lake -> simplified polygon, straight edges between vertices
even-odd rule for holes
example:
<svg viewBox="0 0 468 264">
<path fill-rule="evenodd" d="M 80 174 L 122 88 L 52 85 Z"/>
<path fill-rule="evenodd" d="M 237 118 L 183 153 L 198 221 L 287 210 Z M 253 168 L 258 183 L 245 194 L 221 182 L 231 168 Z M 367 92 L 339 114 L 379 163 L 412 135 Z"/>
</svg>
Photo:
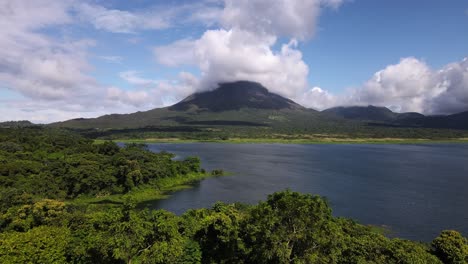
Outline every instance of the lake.
<svg viewBox="0 0 468 264">
<path fill-rule="evenodd" d="M 266 199 L 268 194 L 288 188 L 294 191 L 316 194 L 327 197 L 335 216 L 350 217 L 362 223 L 388 227 L 392 236 L 415 240 L 430 241 L 444 229 L 455 229 L 468 236 L 468 144 L 419 144 L 415 145 L 333 144 L 254 144 L 185 143 L 181 144 L 149 144 L 150 151 L 164 151 L 175 153 L 179 159 L 188 156 L 199 156 L 205 169 L 209 170 L 220 168 L 234 175 L 207 179 L 197 184 L 193 188 L 174 193 L 169 199 L 152 202 L 149 206 L 154 209 L 164 209 L 180 214 L 191 208 L 209 207 L 217 201 L 255 203 Z"/>
</svg>

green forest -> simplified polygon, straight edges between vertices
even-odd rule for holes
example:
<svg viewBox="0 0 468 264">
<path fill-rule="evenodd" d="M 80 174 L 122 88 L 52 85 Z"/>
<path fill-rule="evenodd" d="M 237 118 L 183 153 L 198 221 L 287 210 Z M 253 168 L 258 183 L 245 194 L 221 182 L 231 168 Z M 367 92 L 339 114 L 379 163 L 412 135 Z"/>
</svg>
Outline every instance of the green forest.
<svg viewBox="0 0 468 264">
<path fill-rule="evenodd" d="M 360 224 L 350 219 L 334 217 L 326 199 L 319 196 L 294 192 L 287 190 L 269 195 L 265 200 L 255 205 L 215 203 L 211 208 L 189 210 L 180 216 L 164 210 L 147 210 L 138 205 L 147 198 L 203 178 L 223 174 L 222 170 L 207 172 L 201 168 L 200 159 L 192 157 L 177 161 L 171 153 L 152 153 L 145 145 L 133 144 L 119 146 L 113 142 L 95 143 L 91 140 L 69 131 L 42 127 L 25 128 L 0 128 L 0 263 L 468 263 L 468 241 L 458 231 L 444 230 L 430 244 L 388 237 L 377 228 Z"/>
</svg>

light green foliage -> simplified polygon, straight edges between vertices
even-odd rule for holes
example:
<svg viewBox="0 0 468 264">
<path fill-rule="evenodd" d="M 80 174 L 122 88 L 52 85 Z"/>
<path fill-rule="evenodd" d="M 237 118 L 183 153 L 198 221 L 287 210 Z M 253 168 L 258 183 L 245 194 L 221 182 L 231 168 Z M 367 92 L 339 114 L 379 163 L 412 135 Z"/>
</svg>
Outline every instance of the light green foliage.
<svg viewBox="0 0 468 264">
<path fill-rule="evenodd" d="M 451 230 L 444 230 L 438 237 L 433 240 L 432 244 L 434 254 L 440 258 L 444 263 L 453 264 L 464 264 L 468 263 L 468 243 L 467 239 L 462 236 L 459 232 Z"/>
<path fill-rule="evenodd" d="M 66 252 L 70 231 L 65 227 L 55 227 L 41 226 L 24 233 L 18 232 L 14 232 L 0 233 L 0 263 L 8 264 L 11 263 L 36 263 L 40 264 L 44 263 L 59 264 L 66 263 Z"/>
<path fill-rule="evenodd" d="M 59 226 L 64 224 L 68 216 L 64 202 L 62 202 L 50 199 L 44 199 L 32 204 L 27 204 L 17 207 L 12 207 L 4 214 L 0 216 L 1 219 L 4 226 L 8 226 L 9 229 L 20 231 L 26 231 L 34 227 L 44 225 L 52 225 Z"/>
</svg>

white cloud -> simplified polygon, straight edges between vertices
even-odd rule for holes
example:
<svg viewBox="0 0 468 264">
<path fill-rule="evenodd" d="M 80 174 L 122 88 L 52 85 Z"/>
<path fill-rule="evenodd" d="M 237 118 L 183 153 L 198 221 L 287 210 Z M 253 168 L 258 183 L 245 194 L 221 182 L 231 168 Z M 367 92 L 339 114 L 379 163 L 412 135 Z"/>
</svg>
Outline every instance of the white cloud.
<svg viewBox="0 0 468 264">
<path fill-rule="evenodd" d="M 88 21 L 94 25 L 96 29 L 106 30 L 107 31 L 117 33 L 134 33 L 140 30 L 145 30 L 164 29 L 169 27 L 170 25 L 167 17 L 161 12 L 157 14 L 147 11 L 135 12 L 135 13 L 113 9 L 108 9 L 102 6 L 86 3 L 80 3 L 75 6 L 76 10 L 83 21 Z"/>
<path fill-rule="evenodd" d="M 384 106 L 398 112 L 418 112 L 426 114 L 450 114 L 468 110 L 468 59 L 466 58 L 459 62 L 450 63 L 439 70 L 433 70 L 425 62 L 412 57 L 401 59 L 398 64 L 390 65 L 374 74 L 371 79 L 366 82 L 360 87 L 351 89 L 344 93 L 335 95 L 321 89 L 319 91 L 315 88 L 298 97 L 298 101 L 307 106 L 319 109 L 324 109 L 335 106 L 344 105 L 371 105 Z"/>
<path fill-rule="evenodd" d="M 94 43 L 90 40 L 80 40 L 72 41 L 53 39 L 35 31 L 44 27 L 65 25 L 72 20 L 67 12 L 68 6 L 59 2 L 34 1 L 34 3 L 27 1 L 1 1 L 0 10 L 3 10 L 0 19 L 0 69 L 0 82 L 26 96 L 37 98 L 52 99 L 61 99 L 75 95 L 79 92 L 85 92 L 96 84 L 94 80 L 85 74 L 91 68 L 87 61 L 87 48 Z"/>
<path fill-rule="evenodd" d="M 20 99 L 0 102 L 1 120 L 22 119 L 30 119 L 37 122 L 48 122 L 67 119 L 81 115 L 87 117 L 99 115 L 110 112 L 127 112 L 142 110 L 136 105 L 155 106 L 152 102 L 157 102 L 147 92 L 138 89 L 121 94 L 123 103 L 107 99 L 107 87 L 99 83 L 91 74 L 93 68 L 88 61 L 89 55 L 89 48 L 94 45 L 94 40 L 51 37 L 42 30 L 52 28 L 57 31 L 75 22 L 73 14 L 74 1 L 70 0 L 58 1 L 4 1 L 0 0 L 0 89 L 7 89 L 17 94 Z M 101 57 L 113 61 L 120 61 L 119 57 Z"/>
<path fill-rule="evenodd" d="M 225 28 L 237 28 L 254 32 L 257 34 L 263 34 L 303 39 L 309 38 L 315 33 L 317 21 L 322 7 L 327 6 L 337 7 L 343 2 L 340 0 L 279 0 L 275 1 L 267 0 L 259 0 L 255 1 L 245 0 L 225 0 L 226 6 L 223 11 L 222 22 Z"/>
<path fill-rule="evenodd" d="M 131 11 L 107 8 L 103 6 L 86 2 L 81 2 L 76 1 L 74 5 L 74 9 L 82 21 L 90 23 L 97 29 L 115 33 L 136 33 L 147 30 L 159 30 L 166 29 L 180 25 L 198 23 L 209 26 L 219 23 L 220 13 L 222 9 L 218 1 L 203 1 L 183 4 L 181 5 L 171 5 L 167 4 L 150 6 L 144 9 Z"/>
<path fill-rule="evenodd" d="M 424 112 L 424 107 L 426 100 L 439 92 L 432 85 L 432 71 L 425 63 L 415 58 L 403 58 L 398 64 L 388 66 L 384 69 L 375 73 L 373 77 L 360 88 L 354 91 L 349 100 L 358 104 L 386 105 L 392 109 L 401 112 Z"/>
<path fill-rule="evenodd" d="M 429 100 L 427 112 L 438 114 L 445 114 L 463 111 L 468 111 L 468 58 L 464 58 L 461 62 L 458 62 L 449 64 L 435 74 L 435 85 L 438 92 L 437 95 Z"/>
<path fill-rule="evenodd" d="M 295 99 L 299 104 L 306 106 L 311 107 L 317 110 L 321 110 L 329 108 L 334 106 L 339 105 L 338 98 L 334 95 L 323 89 L 319 87 L 313 87 L 300 96 Z"/>
<path fill-rule="evenodd" d="M 113 87 L 108 89 L 107 98 L 111 100 L 130 104 L 136 106 L 166 106 L 174 103 L 182 99 L 186 96 L 194 92 L 194 87 L 198 87 L 198 78 L 192 74 L 187 72 L 182 72 L 173 80 L 155 80 L 141 77 L 137 71 L 127 71 L 119 73 L 119 76 L 130 84 L 136 87 L 137 90 L 132 91 L 128 91 Z"/>
<path fill-rule="evenodd" d="M 196 64 L 195 53 L 196 41 L 188 39 L 181 39 L 169 45 L 155 47 L 153 51 L 156 58 L 157 62 L 164 65 L 173 67 L 177 66 L 186 65 Z"/>
<path fill-rule="evenodd" d="M 302 61 L 302 55 L 300 51 L 295 48 L 297 43 L 294 40 L 287 44 L 283 44 L 281 50 L 277 52 L 273 51 L 271 46 L 275 44 L 276 38 L 268 36 L 264 38 L 260 38 L 254 33 L 233 29 L 229 31 L 223 30 L 217 30 L 207 31 L 197 43 L 195 50 L 195 57 L 202 74 L 203 85 L 209 88 L 215 86 L 218 82 L 223 82 L 241 80 L 248 80 L 260 82 L 275 92 L 290 97 L 303 90 L 307 85 L 308 66 Z"/>
<path fill-rule="evenodd" d="M 147 79 L 140 77 L 138 72 L 136 71 L 127 71 L 119 73 L 120 78 L 124 79 L 124 80 L 133 85 L 141 86 L 145 86 L 154 85 L 158 83 L 158 81 L 157 80 Z"/>
<path fill-rule="evenodd" d="M 107 99 L 114 101 L 118 101 L 123 103 L 132 105 L 138 107 L 144 106 L 144 105 L 148 103 L 149 99 L 149 93 L 145 91 L 140 90 L 138 91 L 125 91 L 121 89 L 115 87 L 111 87 L 107 89 Z"/>
<path fill-rule="evenodd" d="M 98 58 L 105 61 L 109 63 L 121 64 L 123 61 L 123 57 L 119 56 L 98 56 Z"/>
<path fill-rule="evenodd" d="M 167 66 L 196 65 L 201 71 L 200 85 L 197 90 L 214 88 L 217 83 L 238 80 L 248 80 L 260 82 L 276 93 L 290 97 L 294 97 L 304 92 L 307 87 L 308 66 L 302 59 L 302 53 L 297 49 L 298 43 L 297 39 L 302 40 L 313 36 L 320 11 L 324 6 L 338 7 L 342 1 L 336 0 L 282 0 L 276 1 L 260 0 L 256 1 L 238 0 L 234 1 L 226 0 L 223 12 L 216 12 L 221 22 L 222 28 L 215 30 L 208 30 L 198 39 L 183 39 L 168 45 L 155 47 L 154 52 L 157 62 Z M 274 49 L 279 37 L 291 37 L 290 43 L 283 43 L 278 51 Z"/>
<path fill-rule="evenodd" d="M 46 27 L 53 25 L 58 25 L 71 22 L 71 16 L 66 11 L 70 2 L 69 0 L 59 1 L 37 0 L 38 1 L 18 0 L 13 1 L 5 0 L 0 0 L 0 29 L 2 32 L 11 30 L 11 27 L 24 30 L 28 30 Z"/>
</svg>

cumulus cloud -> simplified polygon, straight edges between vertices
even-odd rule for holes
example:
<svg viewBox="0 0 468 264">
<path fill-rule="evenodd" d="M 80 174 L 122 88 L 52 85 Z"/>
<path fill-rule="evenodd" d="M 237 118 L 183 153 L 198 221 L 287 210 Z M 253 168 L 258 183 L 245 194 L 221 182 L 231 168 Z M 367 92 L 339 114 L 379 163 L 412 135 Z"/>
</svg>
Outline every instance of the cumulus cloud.
<svg viewBox="0 0 468 264">
<path fill-rule="evenodd" d="M 294 97 L 304 92 L 307 87 L 308 66 L 302 59 L 302 54 L 298 48 L 298 40 L 304 40 L 312 36 L 315 32 L 317 19 L 322 8 L 329 6 L 337 7 L 343 1 L 333 0 L 291 0 L 269 1 L 265 0 L 251 1 L 243 0 L 235 1 L 227 0 L 219 18 L 222 28 L 215 30 L 207 30 L 198 40 L 185 39 L 177 41 L 169 45 L 154 47 L 154 53 L 157 61 L 166 66 L 195 65 L 200 69 L 201 75 L 198 90 L 215 88 L 217 83 L 238 80 L 250 80 L 262 83 L 274 92 L 290 97 Z M 277 43 L 280 37 L 290 38 L 289 42 L 283 43 Z M 274 48 L 280 46 L 279 50 Z"/>
<path fill-rule="evenodd" d="M 68 96 L 75 94 L 79 91 L 83 92 L 95 85 L 95 81 L 85 74 L 91 68 L 87 61 L 86 49 L 94 43 L 90 40 L 69 41 L 52 39 L 35 31 L 39 29 L 55 25 L 63 25 L 69 23 L 71 19 L 67 11 L 67 5 L 60 2 L 53 2 L 47 5 L 46 1 L 20 1 L 0 1 L 0 9 L 2 13 L 0 17 L 0 71 L 0 82 L 5 83 L 10 87 L 26 96 L 47 99 L 62 99 Z"/>
<path fill-rule="evenodd" d="M 144 107 L 151 104 L 154 100 L 143 91 L 139 90 L 121 93 L 122 99 L 128 105 L 116 104 L 115 100 L 108 99 L 108 87 L 99 83 L 91 74 L 93 69 L 89 62 L 89 48 L 95 45 L 94 39 L 75 39 L 54 37 L 50 34 L 43 33 L 45 29 L 59 30 L 64 27 L 76 22 L 74 10 L 76 2 L 72 0 L 56 1 L 48 1 L 44 0 L 30 1 L 21 0 L 13 1 L 0 0 L 0 89 L 7 89 L 17 94 L 14 100 L 0 101 L 1 120 L 22 119 L 26 116 L 31 116 L 31 120 L 41 122 L 48 122 L 66 119 L 79 115 L 88 116 L 94 116 L 111 111 L 116 112 L 122 112 L 140 110 L 139 103 Z M 120 57 L 101 57 L 101 59 L 116 62 L 120 61 Z"/>
<path fill-rule="evenodd" d="M 335 95 L 321 89 L 314 88 L 306 92 L 303 96 L 299 97 L 299 101 L 305 105 L 319 109 L 324 109 L 335 106 L 344 105 L 374 105 L 387 107 L 397 112 L 418 112 L 426 114 L 449 114 L 468 110 L 468 59 L 466 58 L 459 62 L 450 63 L 439 70 L 432 70 L 425 62 L 412 57 L 401 59 L 398 64 L 390 65 L 376 73 L 360 87 L 350 89 L 344 93 Z"/>
<path fill-rule="evenodd" d="M 131 71 L 120 72 L 120 77 L 138 89 L 134 91 L 128 91 L 113 87 L 109 88 L 107 92 L 107 99 L 136 106 L 153 106 L 166 106 L 174 103 L 182 99 L 189 94 L 194 93 L 194 87 L 198 87 L 199 79 L 192 74 L 187 72 L 181 72 L 174 80 L 155 80 L 142 77 L 140 75 L 137 71 L 129 70 Z"/>
<path fill-rule="evenodd" d="M 432 97 L 439 92 L 435 87 L 432 87 L 433 78 L 433 74 L 430 68 L 423 62 L 415 58 L 403 58 L 398 64 L 388 66 L 384 69 L 375 73 L 373 77 L 360 88 L 353 91 L 348 100 L 357 104 L 385 105 L 396 111 L 403 112 L 423 112 L 425 103 L 428 98 Z"/>
<path fill-rule="evenodd" d="M 295 101 L 305 106 L 311 107 L 316 110 L 323 110 L 335 106 L 339 105 L 340 98 L 319 87 L 313 87 L 305 92 L 301 95 L 295 98 Z"/>
<path fill-rule="evenodd" d="M 253 32 L 258 35 L 263 34 L 279 36 L 284 36 L 293 38 L 304 39 L 311 37 L 315 33 L 318 18 L 322 7 L 327 6 L 337 7 L 343 2 L 340 0 L 280 0 L 277 1 L 263 0 L 252 1 L 248 0 L 226 0 L 221 20 L 224 28 L 237 28 Z"/>
<path fill-rule="evenodd" d="M 434 85 L 436 85 L 437 95 L 430 99 L 428 105 L 427 112 L 437 114 L 446 114 L 464 111 L 468 111 L 468 58 L 464 58 L 461 62 L 452 63 L 446 66 L 435 74 L 435 81 Z"/>
</svg>

